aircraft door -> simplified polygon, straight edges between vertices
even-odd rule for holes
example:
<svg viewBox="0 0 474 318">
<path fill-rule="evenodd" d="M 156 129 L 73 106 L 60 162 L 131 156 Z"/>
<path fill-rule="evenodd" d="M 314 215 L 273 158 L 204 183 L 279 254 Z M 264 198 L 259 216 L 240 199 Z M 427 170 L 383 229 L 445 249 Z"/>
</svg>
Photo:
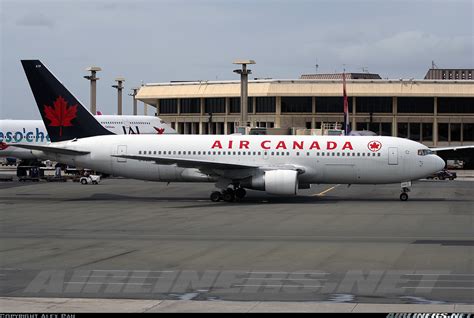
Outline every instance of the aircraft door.
<svg viewBox="0 0 474 318">
<path fill-rule="evenodd" d="M 126 155 L 127 153 L 127 146 L 125 145 L 118 145 L 117 148 L 117 155 Z M 128 159 L 124 158 L 117 157 L 117 162 L 126 162 L 127 160 Z"/>
<path fill-rule="evenodd" d="M 396 147 L 390 147 L 388 150 L 388 164 L 391 165 L 398 165 L 398 148 Z"/>
</svg>

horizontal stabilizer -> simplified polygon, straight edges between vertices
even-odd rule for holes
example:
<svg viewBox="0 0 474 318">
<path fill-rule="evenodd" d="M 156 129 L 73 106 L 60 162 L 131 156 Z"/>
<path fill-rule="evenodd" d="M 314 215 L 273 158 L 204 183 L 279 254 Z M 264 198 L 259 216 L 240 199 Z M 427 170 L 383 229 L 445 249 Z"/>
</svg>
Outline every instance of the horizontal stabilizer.
<svg viewBox="0 0 474 318">
<path fill-rule="evenodd" d="M 46 152 L 51 153 L 69 155 L 83 155 L 91 153 L 88 151 L 81 151 L 69 149 L 61 148 L 53 146 L 36 145 L 26 144 L 21 144 L 16 143 L 12 144 L 9 144 L 9 146 L 21 148 Z"/>
</svg>

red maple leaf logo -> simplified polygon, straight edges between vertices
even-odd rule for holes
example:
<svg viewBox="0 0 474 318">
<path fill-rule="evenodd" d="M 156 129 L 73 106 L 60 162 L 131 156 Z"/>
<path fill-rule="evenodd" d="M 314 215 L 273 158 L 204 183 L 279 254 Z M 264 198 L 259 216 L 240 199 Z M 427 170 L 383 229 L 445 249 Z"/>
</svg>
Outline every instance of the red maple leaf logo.
<svg viewBox="0 0 474 318">
<path fill-rule="evenodd" d="M 54 107 L 49 106 L 44 104 L 44 110 L 46 118 L 50 120 L 50 124 L 48 126 L 56 127 L 60 127 L 60 136 L 62 136 L 62 127 L 73 126 L 71 122 L 77 115 L 77 104 L 72 106 L 67 107 L 69 106 L 66 100 L 59 95 L 54 103 Z"/>
<path fill-rule="evenodd" d="M 376 152 L 380 150 L 382 146 L 382 144 L 378 141 L 372 141 L 368 143 L 368 149 L 373 152 Z"/>
<path fill-rule="evenodd" d="M 166 129 L 162 128 L 153 127 L 157 132 L 157 134 L 163 134 L 165 130 Z"/>
</svg>

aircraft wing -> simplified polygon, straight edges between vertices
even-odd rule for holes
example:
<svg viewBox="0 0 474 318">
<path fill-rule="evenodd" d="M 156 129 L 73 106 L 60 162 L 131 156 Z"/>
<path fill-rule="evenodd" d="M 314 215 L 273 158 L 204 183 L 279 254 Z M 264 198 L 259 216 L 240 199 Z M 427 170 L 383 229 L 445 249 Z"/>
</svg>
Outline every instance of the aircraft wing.
<svg viewBox="0 0 474 318">
<path fill-rule="evenodd" d="M 24 144 L 18 144 L 14 143 L 16 144 L 9 144 L 9 146 L 21 148 L 46 152 L 51 153 L 67 155 L 83 155 L 91 153 L 88 151 L 81 151 L 51 146 L 38 145 Z"/>
<path fill-rule="evenodd" d="M 474 145 L 468 145 L 466 146 L 458 146 L 444 147 L 430 148 L 430 150 L 435 151 L 443 151 L 452 150 L 457 151 L 455 150 L 465 149 L 474 148 Z"/>
<path fill-rule="evenodd" d="M 154 161 L 158 164 L 168 165 L 175 164 L 180 167 L 187 168 L 196 168 L 201 169 L 205 168 L 218 169 L 243 169 L 260 168 L 256 165 L 248 165 L 218 162 L 206 160 L 186 159 L 181 158 L 163 157 L 152 156 L 138 155 L 111 155 L 114 157 L 146 161 Z"/>
<path fill-rule="evenodd" d="M 242 164 L 212 161 L 208 160 L 189 159 L 157 156 L 137 155 L 112 155 L 113 157 L 146 161 L 153 161 L 158 164 L 168 165 L 175 164 L 180 167 L 185 168 L 195 168 L 204 171 L 227 170 L 250 169 L 273 170 L 281 169 L 288 170 L 296 170 L 301 173 L 304 172 L 304 168 L 293 165 L 266 165 L 246 164 Z"/>
</svg>

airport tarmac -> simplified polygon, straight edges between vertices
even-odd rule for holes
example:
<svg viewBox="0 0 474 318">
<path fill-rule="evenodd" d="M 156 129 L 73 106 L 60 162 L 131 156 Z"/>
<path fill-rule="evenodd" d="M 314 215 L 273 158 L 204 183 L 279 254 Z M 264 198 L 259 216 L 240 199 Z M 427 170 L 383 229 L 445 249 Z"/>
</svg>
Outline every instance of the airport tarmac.
<svg viewBox="0 0 474 318">
<path fill-rule="evenodd" d="M 77 183 L 32 183 L 0 182 L 1 239 L 0 244 L 0 297 L 90 298 L 237 301 L 309 301 L 338 303 L 431 304 L 474 304 L 474 224 L 473 219 L 474 181 L 422 181 L 414 183 L 408 202 L 399 201 L 400 185 L 318 185 L 294 198 L 273 197 L 253 190 L 243 202 L 227 203 L 213 203 L 208 199 L 213 184 L 166 184 L 123 179 L 107 179 L 98 185 L 81 185 Z"/>
</svg>

